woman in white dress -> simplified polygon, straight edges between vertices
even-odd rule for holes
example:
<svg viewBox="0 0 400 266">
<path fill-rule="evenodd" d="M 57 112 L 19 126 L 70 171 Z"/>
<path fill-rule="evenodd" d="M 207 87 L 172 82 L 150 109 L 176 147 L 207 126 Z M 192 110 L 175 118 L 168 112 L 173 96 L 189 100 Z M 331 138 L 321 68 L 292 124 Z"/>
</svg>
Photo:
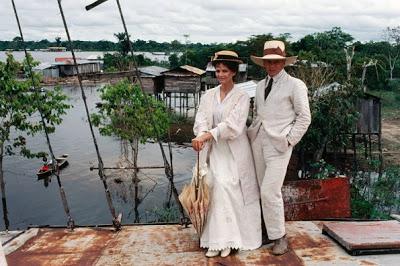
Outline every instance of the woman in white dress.
<svg viewBox="0 0 400 266">
<path fill-rule="evenodd" d="M 221 85 L 207 91 L 202 97 L 195 120 L 194 131 L 196 137 L 192 141 L 193 148 L 197 151 L 203 150 L 201 156 L 206 153 L 208 165 L 206 180 L 210 187 L 211 199 L 205 227 L 200 239 L 200 246 L 208 249 L 206 253 L 207 258 L 219 255 L 223 257 L 229 256 L 231 249 L 250 250 L 255 249 L 261 246 L 261 214 L 259 202 L 259 192 L 251 149 L 246 133 L 246 123 L 250 103 L 248 95 L 234 84 L 234 78 L 238 71 L 238 67 L 241 62 L 235 52 L 229 51 L 221 51 L 216 53 L 212 61 L 216 71 L 216 76 Z"/>
</svg>

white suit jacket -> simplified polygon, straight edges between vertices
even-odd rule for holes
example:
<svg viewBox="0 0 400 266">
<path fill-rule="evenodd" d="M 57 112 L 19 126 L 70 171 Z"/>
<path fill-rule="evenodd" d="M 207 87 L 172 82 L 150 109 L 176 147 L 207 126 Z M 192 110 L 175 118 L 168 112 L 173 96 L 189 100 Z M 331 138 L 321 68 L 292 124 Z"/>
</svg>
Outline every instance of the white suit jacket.
<svg viewBox="0 0 400 266">
<path fill-rule="evenodd" d="M 273 83 L 271 91 L 266 100 L 264 100 L 265 89 L 267 85 L 267 78 L 260 81 L 257 86 L 255 101 L 255 118 L 248 131 L 249 140 L 254 140 L 261 125 L 264 128 L 273 145 L 278 151 L 283 152 L 288 150 L 289 145 L 294 146 L 299 142 L 307 130 L 311 122 L 311 117 L 310 113 L 307 87 L 302 81 L 287 74 L 285 70 L 283 70 L 273 78 Z"/>
<path fill-rule="evenodd" d="M 213 130 L 213 115 L 214 101 L 217 93 L 219 93 L 219 86 L 208 91 L 202 96 L 198 111 L 196 115 L 194 126 L 194 133 L 197 137 L 205 132 L 210 131 L 216 139 L 217 143 L 220 139 L 226 140 L 232 153 L 237 166 L 237 170 L 239 177 L 241 189 L 245 204 L 251 203 L 260 198 L 259 189 L 255 171 L 253 157 L 249 141 L 246 132 L 246 122 L 250 103 L 248 94 L 235 86 L 230 93 L 230 97 L 226 101 L 223 113 L 222 121 Z M 219 162 L 210 162 L 214 164 Z"/>
</svg>

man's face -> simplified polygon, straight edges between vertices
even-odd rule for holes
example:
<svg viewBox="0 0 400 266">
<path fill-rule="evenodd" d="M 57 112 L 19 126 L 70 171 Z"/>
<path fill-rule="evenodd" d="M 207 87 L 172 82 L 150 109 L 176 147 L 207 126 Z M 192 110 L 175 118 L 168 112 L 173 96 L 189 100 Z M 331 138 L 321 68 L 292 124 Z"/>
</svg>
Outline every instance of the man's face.
<svg viewBox="0 0 400 266">
<path fill-rule="evenodd" d="M 264 60 L 264 67 L 266 71 L 270 77 L 274 77 L 276 75 L 284 68 L 285 64 L 285 59 L 283 60 Z"/>
</svg>

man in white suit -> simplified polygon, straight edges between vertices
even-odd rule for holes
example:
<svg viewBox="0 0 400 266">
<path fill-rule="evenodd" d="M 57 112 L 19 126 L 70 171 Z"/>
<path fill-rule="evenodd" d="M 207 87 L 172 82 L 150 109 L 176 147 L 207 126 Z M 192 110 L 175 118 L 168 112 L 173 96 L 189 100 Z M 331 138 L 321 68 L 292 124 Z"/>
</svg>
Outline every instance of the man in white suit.
<svg viewBox="0 0 400 266">
<path fill-rule="evenodd" d="M 258 182 L 260 187 L 262 208 L 265 225 L 269 239 L 274 241 L 272 252 L 276 255 L 282 255 L 288 251 L 288 242 L 285 229 L 284 206 L 281 191 L 293 147 L 299 142 L 309 126 L 311 119 L 306 85 L 302 81 L 287 74 L 283 67 L 294 63 L 298 57 L 286 57 L 284 42 L 274 40 L 265 42 L 263 57 L 251 56 L 252 61 L 256 64 L 262 66 L 267 72 L 268 76 L 257 84 L 255 110 L 256 117 L 248 130 L 248 135 L 251 141 L 256 168 Z"/>
</svg>

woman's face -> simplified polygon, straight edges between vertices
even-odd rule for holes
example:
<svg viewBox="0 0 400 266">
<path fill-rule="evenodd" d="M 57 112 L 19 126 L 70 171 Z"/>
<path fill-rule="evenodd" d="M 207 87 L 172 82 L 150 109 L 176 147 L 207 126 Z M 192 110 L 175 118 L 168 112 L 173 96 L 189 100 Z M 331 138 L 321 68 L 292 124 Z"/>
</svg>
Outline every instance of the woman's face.
<svg viewBox="0 0 400 266">
<path fill-rule="evenodd" d="M 216 71 L 216 77 L 218 80 L 220 84 L 228 83 L 233 82 L 233 77 L 234 77 L 236 73 L 231 70 L 225 65 L 222 63 L 220 63 L 215 66 Z"/>
</svg>

